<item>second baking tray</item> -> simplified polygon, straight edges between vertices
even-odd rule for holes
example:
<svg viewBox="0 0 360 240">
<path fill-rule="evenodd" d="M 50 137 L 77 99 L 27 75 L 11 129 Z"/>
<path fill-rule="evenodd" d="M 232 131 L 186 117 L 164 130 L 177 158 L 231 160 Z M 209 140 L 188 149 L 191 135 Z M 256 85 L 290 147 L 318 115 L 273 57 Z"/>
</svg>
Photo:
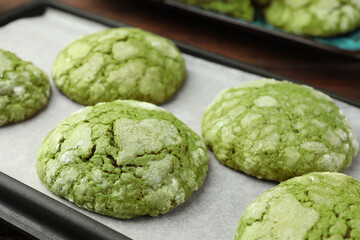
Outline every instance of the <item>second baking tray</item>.
<svg viewBox="0 0 360 240">
<path fill-rule="evenodd" d="M 223 166 L 211 155 L 209 171 L 203 186 L 186 202 L 169 213 L 154 218 L 145 216 L 127 220 L 116 219 L 87 211 L 77 207 L 73 204 L 50 193 L 37 177 L 35 166 L 37 150 L 45 136 L 62 120 L 73 112 L 83 107 L 73 102 L 59 92 L 52 83 L 52 96 L 46 109 L 29 120 L 3 127 L 0 130 L 0 203 L 1 218 L 19 227 L 38 238 L 47 239 L 106 239 L 112 239 L 127 236 L 133 239 L 167 239 L 232 239 L 241 213 L 251 201 L 266 190 L 277 185 L 273 182 L 259 180 Z M 14 52 L 24 59 L 31 61 L 49 74 L 57 53 L 72 40 L 85 34 L 92 33 L 110 27 L 125 26 L 123 24 L 66 6 L 58 3 L 42 1 L 28 5 L 22 11 L 14 12 L 8 24 L 0 28 L 0 47 Z M 188 77 L 179 92 L 162 106 L 186 123 L 199 134 L 201 117 L 206 107 L 221 90 L 248 81 L 263 77 L 281 77 L 244 64 L 179 43 L 177 43 L 184 55 L 187 67 Z M 360 112 L 358 108 L 340 101 L 336 101 L 348 117 L 359 137 L 360 134 Z M 359 154 L 352 166 L 344 172 L 360 180 L 360 166 L 358 162 Z M 22 16 L 37 15 L 31 18 L 16 18 Z"/>
<path fill-rule="evenodd" d="M 218 12 L 202 9 L 202 8 L 182 3 L 175 0 L 147 0 L 148 1 L 160 5 L 175 9 L 198 16 L 199 17 L 215 22 L 251 32 L 263 38 L 271 38 L 280 41 L 284 41 L 323 50 L 327 52 L 338 54 L 360 59 L 360 28 L 347 34 L 327 38 L 321 37 L 314 37 L 291 34 L 272 26 L 266 22 L 260 13 L 260 8 L 257 13 L 253 22 L 248 22 L 242 19 L 222 14 Z"/>
</svg>

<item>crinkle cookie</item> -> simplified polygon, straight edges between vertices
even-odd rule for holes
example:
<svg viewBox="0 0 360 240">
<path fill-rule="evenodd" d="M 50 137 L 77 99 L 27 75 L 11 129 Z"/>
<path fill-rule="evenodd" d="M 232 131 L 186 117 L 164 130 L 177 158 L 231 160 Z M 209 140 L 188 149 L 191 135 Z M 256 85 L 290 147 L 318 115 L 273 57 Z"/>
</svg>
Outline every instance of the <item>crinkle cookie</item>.
<svg viewBox="0 0 360 240">
<path fill-rule="evenodd" d="M 46 106 L 50 95 L 50 85 L 48 77 L 38 68 L 31 63 L 22 60 L 12 53 L 0 49 L 0 126 L 10 123 L 21 121 L 33 115 Z"/>
<path fill-rule="evenodd" d="M 58 55 L 53 66 L 52 73 L 53 80 L 58 88 L 67 96 L 77 102 L 86 105 L 92 105 L 101 102 L 112 101 L 118 99 L 132 99 L 145 101 L 159 104 L 165 101 L 173 95 L 181 85 L 186 76 L 185 64 L 182 55 L 174 44 L 170 41 L 164 38 L 136 28 L 116 28 L 102 31 L 82 37 L 71 43 L 64 49 Z"/>
<path fill-rule="evenodd" d="M 208 107 L 202 119 L 202 132 L 205 140 L 214 153 L 219 162 L 236 170 L 244 172 L 249 175 L 271 180 L 281 181 L 310 172 L 322 171 L 341 171 L 351 164 L 353 158 L 358 150 L 358 143 L 354 133 L 343 113 L 334 103 L 330 97 L 312 88 L 295 84 L 285 81 L 278 81 L 270 79 L 263 79 L 245 83 L 233 88 L 228 89 L 220 93 Z"/>
<path fill-rule="evenodd" d="M 65 119 L 53 130 L 46 137 L 39 149 L 36 167 L 41 180 L 54 194 L 65 198 L 79 206 L 95 212 L 119 218 L 130 218 L 140 215 L 147 215 L 156 216 L 167 212 L 186 201 L 203 183 L 208 167 L 209 156 L 206 146 L 200 137 L 187 126 L 170 113 L 152 104 L 130 100 L 118 100 L 113 102 L 99 104 L 84 108 Z"/>
<path fill-rule="evenodd" d="M 251 2 L 251 0 L 177 0 L 186 4 L 197 6 L 205 9 L 210 10 L 216 11 L 221 13 L 244 19 L 248 21 L 252 21 L 253 20 L 255 15 L 255 11 L 253 6 Z"/>
<path fill-rule="evenodd" d="M 321 239 L 338 240 L 343 239 L 352 240 L 356 240 L 360 239 L 360 182 L 349 176 L 338 173 L 311 173 L 306 175 L 288 180 L 269 190 L 254 200 L 245 210 L 241 217 L 235 237 L 235 240 L 276 239 L 280 240 L 285 239 L 300 240 L 304 239 L 315 240 Z"/>
<path fill-rule="evenodd" d="M 345 33 L 352 31 L 360 26 L 360 2 L 357 0 L 301 0 L 297 1 L 291 0 L 272 0 L 269 6 L 264 11 L 266 21 L 273 25 L 291 33 L 298 34 L 322 37 L 328 37 Z"/>
</svg>

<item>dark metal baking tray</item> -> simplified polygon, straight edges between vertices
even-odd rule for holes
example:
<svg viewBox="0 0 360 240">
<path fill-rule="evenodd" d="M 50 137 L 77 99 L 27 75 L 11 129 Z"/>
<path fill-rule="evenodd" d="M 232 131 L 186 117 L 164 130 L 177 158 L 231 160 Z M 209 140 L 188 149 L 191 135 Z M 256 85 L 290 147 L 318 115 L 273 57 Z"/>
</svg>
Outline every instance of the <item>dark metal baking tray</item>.
<svg viewBox="0 0 360 240">
<path fill-rule="evenodd" d="M 293 43 L 318 49 L 328 52 L 342 55 L 354 58 L 360 59 L 360 28 L 350 33 L 329 38 L 309 37 L 287 33 L 278 28 L 272 26 L 266 23 L 266 21 L 258 13 L 253 22 L 248 22 L 244 20 L 226 15 L 213 11 L 206 10 L 201 8 L 189 5 L 173 0 L 146 0 L 149 2 L 174 9 L 176 9 L 211 21 L 230 26 L 253 33 L 263 38 L 274 39 L 278 41 L 284 41 L 289 43 Z M 356 47 L 353 47 L 355 43 Z"/>
<path fill-rule="evenodd" d="M 130 239 L 125 236 L 90 218 L 41 193 L 34 189 L 0 172 L 0 218 L 29 234 L 37 238 L 44 239 Z M 127 26 L 125 24 L 68 6 L 57 2 L 49 1 L 35 1 L 19 7 L 1 15 L 0 16 L 0 27 L 10 22 L 22 18 L 41 15 L 49 8 L 53 8 L 59 10 L 111 27 L 118 27 Z M 283 77 L 239 62 L 222 56 L 218 55 L 175 41 L 182 52 L 217 63 L 266 77 L 279 79 L 283 79 Z M 351 100 L 339 95 L 328 93 L 333 97 L 360 107 L 360 102 Z"/>
</svg>

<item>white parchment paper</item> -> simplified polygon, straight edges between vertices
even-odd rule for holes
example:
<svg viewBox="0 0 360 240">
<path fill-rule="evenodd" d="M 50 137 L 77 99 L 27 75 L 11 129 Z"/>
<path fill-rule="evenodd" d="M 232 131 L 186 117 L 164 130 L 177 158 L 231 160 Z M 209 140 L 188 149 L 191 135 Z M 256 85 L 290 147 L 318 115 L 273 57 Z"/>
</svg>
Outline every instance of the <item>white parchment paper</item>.
<svg viewBox="0 0 360 240">
<path fill-rule="evenodd" d="M 230 169 L 219 164 L 211 154 L 209 171 L 203 186 L 185 203 L 169 213 L 158 217 L 139 217 L 129 220 L 121 220 L 99 215 L 79 208 L 66 200 L 57 197 L 47 190 L 37 177 L 35 166 L 37 151 L 44 137 L 61 121 L 75 111 L 83 107 L 75 103 L 60 93 L 52 83 L 52 96 L 46 109 L 28 120 L 0 128 L 0 170 L 6 174 L 108 226 L 134 239 L 201 239 L 233 239 L 241 213 L 250 202 L 269 188 L 274 187 L 276 183 L 256 179 Z M 49 9 L 44 16 L 26 19 L 18 20 L 0 28 L 0 48 L 15 52 L 19 57 L 32 62 L 50 75 L 51 68 L 57 53 L 71 41 L 83 35 L 95 32 L 106 28 L 105 26 L 58 11 Z M 205 108 L 220 91 L 243 82 L 259 78 L 258 76 L 216 64 L 184 54 L 187 67 L 188 77 L 180 91 L 169 101 L 162 105 L 200 134 L 200 123 Z M 343 109 L 355 130 L 360 137 L 360 110 L 343 102 L 336 101 L 339 107 Z M 360 180 L 360 166 L 358 153 L 353 164 L 344 172 Z"/>
</svg>

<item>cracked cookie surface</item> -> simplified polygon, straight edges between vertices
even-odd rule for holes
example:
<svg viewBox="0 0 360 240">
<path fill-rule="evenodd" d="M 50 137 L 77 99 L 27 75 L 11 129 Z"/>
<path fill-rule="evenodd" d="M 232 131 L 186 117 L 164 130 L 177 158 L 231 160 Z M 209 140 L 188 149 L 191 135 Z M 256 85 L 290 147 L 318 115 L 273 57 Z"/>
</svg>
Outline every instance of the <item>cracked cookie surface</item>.
<svg viewBox="0 0 360 240">
<path fill-rule="evenodd" d="M 0 126 L 10 123 L 21 121 L 33 115 L 46 106 L 50 95 L 50 85 L 48 77 L 38 68 L 31 63 L 22 60 L 12 53 L 0 49 Z"/>
<path fill-rule="evenodd" d="M 164 38 L 142 30 L 134 28 L 116 28 L 102 31 L 82 37 L 71 43 L 58 54 L 52 69 L 52 77 L 57 87 L 67 96 L 77 102 L 86 105 L 92 105 L 101 102 L 106 102 L 121 99 L 131 99 L 145 101 L 159 104 L 165 101 L 173 95 L 181 85 L 186 76 L 185 63 L 181 54 L 175 45 L 170 41 Z"/>
<path fill-rule="evenodd" d="M 214 153 L 219 162 L 236 170 L 244 172 L 249 175 L 276 181 L 283 181 L 292 177 L 302 175 L 310 172 L 341 171 L 350 165 L 359 148 L 355 134 L 343 113 L 334 103 L 332 99 L 326 95 L 309 87 L 299 85 L 284 81 L 278 81 L 270 79 L 262 79 L 242 84 L 236 87 L 225 90 L 219 94 L 207 108 L 202 120 L 202 133 L 206 142 Z"/>
<path fill-rule="evenodd" d="M 291 0 L 272 0 L 269 5 L 264 11 L 264 15 L 267 22 L 286 31 L 291 33 L 321 37 L 327 37 L 347 33 L 360 27 L 360 2 L 357 0 L 301 0 L 297 1 Z"/>
<path fill-rule="evenodd" d="M 41 180 L 54 194 L 65 198 L 79 206 L 95 212 L 119 218 L 129 218 L 141 215 L 149 215 L 154 216 L 165 213 L 186 201 L 202 184 L 205 178 L 208 167 L 209 156 L 208 151 L 202 139 L 187 126 L 170 113 L 161 108 L 149 103 L 127 100 L 118 100 L 113 102 L 99 104 L 84 108 L 65 119 L 53 130 L 46 137 L 39 149 L 36 167 Z"/>
<path fill-rule="evenodd" d="M 269 190 L 254 200 L 244 211 L 240 219 L 237 231 L 235 236 L 235 240 L 270 239 L 278 239 L 309 240 L 326 239 L 335 240 L 346 239 L 351 240 L 360 239 L 360 182 L 349 176 L 339 173 L 311 173 L 306 175 L 288 180 Z"/>
</svg>

